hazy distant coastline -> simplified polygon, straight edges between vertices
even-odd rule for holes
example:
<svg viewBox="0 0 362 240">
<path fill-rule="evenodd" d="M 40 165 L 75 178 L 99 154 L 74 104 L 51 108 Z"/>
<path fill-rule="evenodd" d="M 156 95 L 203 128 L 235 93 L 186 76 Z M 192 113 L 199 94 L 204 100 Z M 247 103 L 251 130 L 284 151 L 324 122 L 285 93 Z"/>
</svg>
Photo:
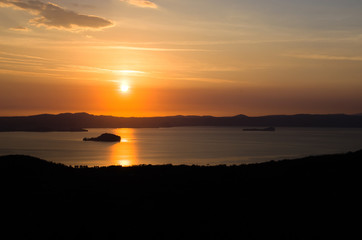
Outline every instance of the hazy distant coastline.
<svg viewBox="0 0 362 240">
<path fill-rule="evenodd" d="M 155 117 L 119 117 L 98 115 L 94 115 L 86 113 L 62 113 L 56 115 L 50 114 L 46 114 L 30 116 L 6 117 L 0 117 L 0 131 L 33 131 L 37 132 L 58 131 L 87 131 L 86 128 L 147 128 L 170 127 L 195 126 L 237 126 L 266 127 L 270 126 L 277 127 L 319 127 L 342 128 L 362 128 L 362 115 L 330 114 L 308 114 L 286 115 L 272 115 L 256 117 L 251 117 L 244 115 L 239 115 L 227 117 L 201 116 L 185 116 L 181 115 L 177 116 Z"/>
</svg>

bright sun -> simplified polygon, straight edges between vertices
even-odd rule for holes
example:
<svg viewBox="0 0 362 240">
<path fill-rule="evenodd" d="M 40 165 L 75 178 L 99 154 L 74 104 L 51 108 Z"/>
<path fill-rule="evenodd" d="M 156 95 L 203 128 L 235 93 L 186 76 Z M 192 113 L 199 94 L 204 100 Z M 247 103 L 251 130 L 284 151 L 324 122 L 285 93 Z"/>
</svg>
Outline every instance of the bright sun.
<svg viewBox="0 0 362 240">
<path fill-rule="evenodd" d="M 128 85 L 123 83 L 120 88 L 121 92 L 125 93 L 129 91 L 129 86 Z"/>
</svg>

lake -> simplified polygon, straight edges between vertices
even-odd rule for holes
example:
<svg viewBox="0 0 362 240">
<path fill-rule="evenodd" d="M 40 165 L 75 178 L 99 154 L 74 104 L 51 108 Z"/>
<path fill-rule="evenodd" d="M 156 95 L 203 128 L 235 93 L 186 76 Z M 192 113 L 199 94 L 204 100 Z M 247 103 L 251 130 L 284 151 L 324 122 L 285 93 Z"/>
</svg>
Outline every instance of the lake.
<svg viewBox="0 0 362 240">
<path fill-rule="evenodd" d="M 362 149 L 362 129 L 330 128 L 279 128 L 274 132 L 245 132 L 242 127 L 176 127 L 172 128 L 150 128 L 98 129 L 91 129 L 87 132 L 0 132 L 0 155 L 15 154 L 23 154 L 38 157 L 43 159 L 68 165 L 81 165 L 96 166 L 119 165 L 125 166 L 143 164 L 189 164 L 206 165 L 255 163 L 272 160 L 289 159 L 313 155 L 337 153 Z M 121 136 L 123 140 L 119 143 L 91 142 L 82 142 L 83 137 L 95 137 L 106 132 L 113 133 Z"/>
</svg>

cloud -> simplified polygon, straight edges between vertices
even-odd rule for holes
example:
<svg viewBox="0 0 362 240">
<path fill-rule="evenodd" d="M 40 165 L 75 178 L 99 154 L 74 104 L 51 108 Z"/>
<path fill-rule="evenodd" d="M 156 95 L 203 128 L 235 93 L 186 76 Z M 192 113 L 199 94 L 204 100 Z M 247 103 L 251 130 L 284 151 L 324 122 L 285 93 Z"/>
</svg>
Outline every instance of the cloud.
<svg viewBox="0 0 362 240">
<path fill-rule="evenodd" d="M 93 46 L 93 48 L 106 49 L 121 49 L 126 50 L 145 51 L 149 51 L 168 52 L 209 52 L 213 50 L 202 49 L 198 49 L 182 48 L 164 48 L 146 47 L 142 47 L 124 46 L 113 46 L 107 45 L 109 46 Z"/>
<path fill-rule="evenodd" d="M 283 56 L 285 56 L 297 58 L 304 59 L 318 60 L 322 60 L 341 61 L 362 61 L 362 57 L 358 56 L 351 57 L 349 56 L 333 56 L 329 55 L 313 54 L 287 54 Z"/>
<path fill-rule="evenodd" d="M 46 3 L 36 0 L 0 0 L 0 7 L 11 7 L 22 10 L 26 11 L 38 17 L 30 20 L 29 22 L 34 25 L 39 26 L 44 26 L 48 28 L 55 28 L 71 30 L 78 29 L 100 29 L 114 25 L 111 21 L 100 17 L 89 15 L 85 15 L 77 13 L 73 11 L 62 8 L 62 7 L 50 2 Z"/>
<path fill-rule="evenodd" d="M 151 8 L 155 9 L 158 8 L 158 4 L 157 6 L 154 2 L 147 0 L 120 0 L 120 1 L 124 2 L 128 2 L 127 3 L 138 7 L 147 8 Z"/>
<path fill-rule="evenodd" d="M 24 32 L 28 32 L 30 29 L 26 27 L 22 26 L 19 26 L 15 27 L 9 28 L 9 30 L 16 31 Z"/>
</svg>

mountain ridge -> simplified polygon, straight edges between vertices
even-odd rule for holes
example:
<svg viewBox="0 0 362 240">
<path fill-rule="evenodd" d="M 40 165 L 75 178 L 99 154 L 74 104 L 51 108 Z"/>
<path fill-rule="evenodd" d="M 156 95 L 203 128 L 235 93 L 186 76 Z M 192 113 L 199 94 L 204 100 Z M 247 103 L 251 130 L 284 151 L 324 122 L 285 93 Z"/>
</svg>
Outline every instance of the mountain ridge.
<svg viewBox="0 0 362 240">
<path fill-rule="evenodd" d="M 237 126 L 266 127 L 270 126 L 277 127 L 311 127 L 352 128 L 362 128 L 362 115 L 332 114 L 306 114 L 284 115 L 271 115 L 252 117 L 241 114 L 233 116 L 217 117 L 212 116 L 182 115 L 158 117 L 118 117 L 107 115 L 95 115 L 83 112 L 76 113 L 44 114 L 39 115 L 8 117 L 0 117 L 0 131 L 86 131 L 87 128 L 147 128 L 170 127 L 195 126 Z"/>
</svg>

